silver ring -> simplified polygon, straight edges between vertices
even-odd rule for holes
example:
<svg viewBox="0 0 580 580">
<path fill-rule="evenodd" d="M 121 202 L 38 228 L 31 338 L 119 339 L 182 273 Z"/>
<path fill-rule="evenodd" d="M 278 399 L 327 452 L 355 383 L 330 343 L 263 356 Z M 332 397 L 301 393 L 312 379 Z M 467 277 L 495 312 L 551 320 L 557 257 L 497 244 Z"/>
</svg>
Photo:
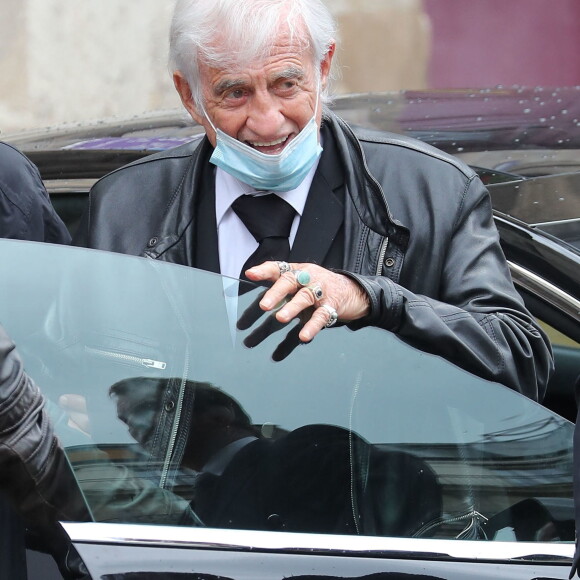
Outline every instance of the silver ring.
<svg viewBox="0 0 580 580">
<path fill-rule="evenodd" d="M 292 273 L 294 274 L 296 282 L 300 287 L 304 287 L 308 285 L 309 284 L 311 280 L 310 275 L 307 271 L 301 270 L 293 270 Z"/>
<path fill-rule="evenodd" d="M 337 311 L 333 307 L 328 304 L 322 304 L 321 307 L 325 309 L 329 315 L 329 319 L 325 325 L 326 328 L 330 328 L 332 326 L 336 323 L 338 319 L 338 315 Z"/>
<path fill-rule="evenodd" d="M 285 261 L 276 261 L 276 263 L 279 269 L 281 275 L 287 272 L 291 271 L 291 267 L 289 263 Z"/>
<path fill-rule="evenodd" d="M 311 284 L 311 285 L 304 287 L 311 292 L 316 302 L 322 299 L 324 294 L 322 289 L 320 285 L 316 284 Z"/>
</svg>

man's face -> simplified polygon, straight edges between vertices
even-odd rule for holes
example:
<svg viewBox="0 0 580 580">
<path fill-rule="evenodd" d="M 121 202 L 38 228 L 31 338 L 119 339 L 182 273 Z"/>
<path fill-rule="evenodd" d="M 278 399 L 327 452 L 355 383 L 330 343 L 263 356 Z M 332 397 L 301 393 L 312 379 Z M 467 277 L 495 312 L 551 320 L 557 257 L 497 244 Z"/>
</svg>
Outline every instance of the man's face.
<svg viewBox="0 0 580 580">
<path fill-rule="evenodd" d="M 157 424 L 161 408 L 161 399 L 163 392 L 156 381 L 142 381 L 133 385 L 124 393 L 116 396 L 117 415 L 120 420 L 127 425 L 130 434 L 143 448 L 148 449 L 150 441 L 152 437 Z"/>
<path fill-rule="evenodd" d="M 320 127 L 321 111 L 319 89 L 316 71 L 311 55 L 295 42 L 291 42 L 287 34 L 280 34 L 271 56 L 237 71 L 225 70 L 204 65 L 200 67 L 205 112 L 216 128 L 263 153 L 274 154 L 281 152 L 291 140 L 295 138 L 317 111 L 317 122 Z M 203 126 L 212 145 L 216 144 L 215 132 L 205 115 L 195 107 L 184 78 L 178 72 L 173 78 L 183 102 L 194 119 Z M 320 89 L 326 84 L 334 50 L 333 46 L 320 67 Z"/>
</svg>

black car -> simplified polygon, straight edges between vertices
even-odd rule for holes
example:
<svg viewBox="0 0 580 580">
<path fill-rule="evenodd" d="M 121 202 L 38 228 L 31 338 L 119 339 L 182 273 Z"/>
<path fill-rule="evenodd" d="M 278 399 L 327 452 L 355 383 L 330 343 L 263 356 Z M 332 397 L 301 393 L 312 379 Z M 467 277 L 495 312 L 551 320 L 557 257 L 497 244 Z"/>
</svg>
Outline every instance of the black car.
<svg viewBox="0 0 580 580">
<path fill-rule="evenodd" d="M 252 310 L 259 288 L 238 298 L 228 278 L 191 268 L 94 250 L 3 240 L 0 273 L 2 323 L 15 340 L 29 372 L 47 396 L 47 406 L 93 521 L 61 523 L 93 578 L 122 579 L 370 578 L 568 578 L 573 551 L 572 448 L 574 385 L 580 373 L 580 225 L 579 120 L 573 112 L 580 90 L 505 90 L 355 95 L 336 99 L 333 110 L 352 123 L 407 133 L 460 156 L 477 170 L 490 189 L 503 245 L 518 291 L 552 337 L 557 371 L 542 406 L 503 386 L 480 379 L 438 357 L 414 349 L 386 331 L 370 328 L 353 332 L 343 327 L 328 329 L 308 345 L 288 349 L 288 328 L 278 329 L 265 314 L 242 332 L 235 327 L 238 313 Z M 201 130 L 178 112 L 170 112 L 124 122 L 41 132 L 8 138 L 37 164 L 58 210 L 73 232 L 91 184 L 104 173 L 154 151 L 200 137 Z M 250 439 L 268 443 L 269 461 L 256 457 L 253 472 L 236 471 L 223 490 L 223 511 L 206 516 L 191 492 L 203 482 L 177 460 L 187 451 L 188 418 L 206 390 L 223 402 L 216 405 L 239 418 Z M 29 579 L 61 577 L 38 542 L 29 551 Z M 222 429 L 199 431 L 208 445 L 224 436 Z M 243 344 L 265 326 L 268 330 L 252 349 Z M 72 395 L 78 406 L 69 412 Z"/>
</svg>

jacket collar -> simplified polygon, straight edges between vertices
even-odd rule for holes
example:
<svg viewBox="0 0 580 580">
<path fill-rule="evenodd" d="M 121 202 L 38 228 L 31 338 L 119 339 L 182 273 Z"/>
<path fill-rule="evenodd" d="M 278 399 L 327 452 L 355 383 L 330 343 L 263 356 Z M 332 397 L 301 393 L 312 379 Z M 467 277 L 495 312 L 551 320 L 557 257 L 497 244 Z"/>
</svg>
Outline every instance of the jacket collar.
<svg viewBox="0 0 580 580">
<path fill-rule="evenodd" d="M 390 236 L 393 232 L 392 226 L 402 226 L 394 220 L 390 213 L 384 192 L 379 184 L 372 176 L 368 168 L 368 164 L 361 144 L 350 127 L 339 117 L 325 108 L 323 115 L 323 122 L 326 129 L 331 133 L 336 144 L 338 162 L 342 164 L 347 190 L 356 211 L 361 221 L 369 228 L 384 236 Z"/>
<path fill-rule="evenodd" d="M 402 224 L 394 219 L 390 212 L 385 194 L 381 186 L 371 173 L 373 164 L 389 163 L 383 156 L 367 160 L 363 146 L 350 127 L 339 117 L 325 108 L 323 112 L 323 122 L 335 140 L 337 152 L 337 162 L 343 166 L 348 201 L 345 205 L 344 219 L 348 226 L 345 230 L 343 270 L 350 272 L 371 275 L 385 274 L 394 281 L 398 281 L 409 239 L 409 230 Z M 389 269 L 382 268 L 386 260 L 389 265 Z"/>
<path fill-rule="evenodd" d="M 324 171 L 317 171 L 311 192 L 317 195 L 308 197 L 317 205 L 305 222 L 304 229 L 310 221 L 309 231 L 322 230 L 316 219 L 317 215 L 330 219 L 323 225 L 337 231 L 340 227 L 336 213 L 336 193 L 343 176 L 347 202 L 344 207 L 343 218 L 348 225 L 345 229 L 343 269 L 368 275 L 376 272 L 379 257 L 378 253 L 364 257 L 360 247 L 375 248 L 382 246 L 381 241 L 388 237 L 390 249 L 394 243 L 402 256 L 408 242 L 408 230 L 394 220 L 390 214 L 383 190 L 369 172 L 362 146 L 348 125 L 329 110 L 324 110 L 323 129 L 334 142 L 335 155 L 327 155 L 328 165 Z M 207 193 L 203 185 L 213 148 L 205 136 L 198 145 L 194 146 L 188 167 L 172 197 L 162 223 L 159 242 L 153 251 L 146 250 L 144 254 L 150 257 L 176 263 L 196 265 L 193 249 L 198 239 L 197 222 L 195 218 L 201 194 Z M 296 261 L 302 257 L 314 259 L 312 248 L 316 248 L 319 238 L 308 238 L 302 241 L 297 237 L 294 250 Z M 317 258 L 324 252 L 323 248 L 315 250 Z M 327 240 L 334 239 L 326 232 Z"/>
</svg>

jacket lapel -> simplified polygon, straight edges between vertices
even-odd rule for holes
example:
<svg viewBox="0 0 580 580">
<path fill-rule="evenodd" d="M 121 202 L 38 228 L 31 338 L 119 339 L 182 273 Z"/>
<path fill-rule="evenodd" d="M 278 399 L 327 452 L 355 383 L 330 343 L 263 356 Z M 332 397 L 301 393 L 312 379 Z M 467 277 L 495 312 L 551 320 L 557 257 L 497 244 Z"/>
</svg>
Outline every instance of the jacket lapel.
<svg viewBox="0 0 580 580">
<path fill-rule="evenodd" d="M 342 245 L 340 232 L 344 217 L 344 206 L 345 192 L 344 177 L 341 170 L 333 138 L 329 133 L 325 131 L 324 138 L 324 149 L 316 172 L 314 176 L 295 240 L 289 258 L 290 262 L 309 262 L 332 267 L 341 267 Z"/>
<path fill-rule="evenodd" d="M 200 189 L 197 201 L 197 208 L 195 220 L 195 246 L 193 251 L 194 259 L 194 266 L 200 269 L 217 273 L 220 273 L 217 227 L 215 211 L 215 173 L 212 165 L 208 163 L 206 166 L 203 179 L 200 180 Z"/>
</svg>

